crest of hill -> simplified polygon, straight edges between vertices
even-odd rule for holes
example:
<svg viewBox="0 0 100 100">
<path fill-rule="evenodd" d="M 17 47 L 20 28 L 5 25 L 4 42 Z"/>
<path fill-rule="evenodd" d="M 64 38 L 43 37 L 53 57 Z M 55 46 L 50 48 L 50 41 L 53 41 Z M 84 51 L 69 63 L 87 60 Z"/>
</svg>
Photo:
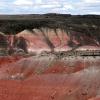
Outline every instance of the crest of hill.
<svg viewBox="0 0 100 100">
<path fill-rule="evenodd" d="M 23 31 L 15 35 L 20 36 L 24 36 L 31 35 L 32 36 L 33 35 L 32 32 L 31 32 L 28 30 L 23 30 Z"/>
</svg>

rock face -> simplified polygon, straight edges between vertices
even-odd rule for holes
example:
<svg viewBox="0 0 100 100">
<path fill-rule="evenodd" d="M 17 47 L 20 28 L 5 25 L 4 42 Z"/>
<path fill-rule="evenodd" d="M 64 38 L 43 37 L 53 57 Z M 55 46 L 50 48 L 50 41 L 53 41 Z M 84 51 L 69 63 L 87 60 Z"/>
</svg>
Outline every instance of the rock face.
<svg viewBox="0 0 100 100">
<path fill-rule="evenodd" d="M 48 30 L 48 32 L 46 32 L 46 29 L 43 29 L 43 33 L 44 32 L 43 34 L 39 29 L 34 29 L 35 34 L 33 34 L 29 31 L 25 30 L 24 31 L 17 34 L 15 35 L 18 37 L 22 37 L 26 40 L 28 48 L 28 52 L 36 52 L 38 53 L 44 51 L 50 52 L 51 51 L 58 51 L 56 50 L 61 51 L 59 50 L 65 51 L 65 50 L 67 51 L 71 49 L 67 44 L 69 38 L 66 34 L 61 32 L 62 31 L 58 29 L 58 33 L 57 36 L 53 30 Z"/>
<path fill-rule="evenodd" d="M 34 29 L 34 33 L 36 34 L 33 34 L 30 32 L 26 30 L 24 30 L 24 31 L 17 34 L 16 35 L 16 36 L 25 38 L 27 41 L 28 46 L 28 50 L 29 52 L 34 51 L 56 51 L 54 52 L 58 51 L 62 51 L 77 50 L 100 50 L 100 47 L 98 43 L 97 45 L 97 41 L 93 40 L 95 39 L 87 36 L 82 35 L 84 36 L 81 36 L 81 38 L 83 40 L 79 40 L 79 38 L 76 38 L 78 34 L 82 34 L 80 33 L 74 33 L 73 31 L 72 35 L 73 33 L 72 37 L 68 37 L 70 36 L 65 32 L 61 32 L 63 31 L 60 29 L 55 30 L 57 31 L 57 34 L 55 33 L 53 29 L 48 29 L 48 32 L 46 32 L 46 29 L 43 29 L 43 33 L 38 29 Z"/>
<path fill-rule="evenodd" d="M 97 41 L 93 40 L 95 39 L 87 36 L 83 36 L 81 37 L 82 39 L 83 40 L 79 41 L 79 38 L 76 38 L 77 34 L 80 34 L 78 33 L 72 33 L 75 34 L 71 37 L 69 37 L 69 36 L 66 32 L 62 32 L 61 28 L 56 30 L 57 34 L 53 29 L 48 29 L 48 33 L 45 28 L 42 28 L 43 31 L 42 32 L 38 29 L 33 29 L 34 33 L 34 34 L 28 30 L 25 30 L 15 35 L 10 35 L 4 36 L 4 35 L 2 36 L 3 40 L 1 40 L 2 42 L 1 41 L 1 46 L 4 46 L 4 42 L 6 46 L 5 48 L 6 48 L 12 52 L 16 51 L 17 52 L 21 52 L 19 51 L 23 52 L 24 51 L 26 53 L 37 53 L 46 52 L 44 51 L 49 52 L 53 52 L 64 51 L 77 50 L 81 51 L 92 50 L 100 50 L 99 44 L 97 44 Z"/>
<path fill-rule="evenodd" d="M 53 52 L 59 44 L 61 47 L 62 45 L 70 47 L 74 50 L 75 49 L 81 46 L 87 45 L 99 47 L 100 45 L 100 22 L 100 16 L 98 15 L 76 15 L 58 14 L 44 14 L 42 15 L 7 15 L 9 16 L 5 15 L 6 16 L 2 15 L 0 17 L 0 31 L 6 34 L 16 34 L 21 32 L 27 29 L 29 34 L 30 32 L 35 35 L 34 36 L 32 35 L 34 37 L 34 41 L 36 37 L 38 39 L 40 38 L 42 42 L 41 43 L 47 47 L 49 47 Z M 44 42 L 46 43 L 43 43 Z M 62 43 L 63 42 L 65 43 Z"/>
</svg>

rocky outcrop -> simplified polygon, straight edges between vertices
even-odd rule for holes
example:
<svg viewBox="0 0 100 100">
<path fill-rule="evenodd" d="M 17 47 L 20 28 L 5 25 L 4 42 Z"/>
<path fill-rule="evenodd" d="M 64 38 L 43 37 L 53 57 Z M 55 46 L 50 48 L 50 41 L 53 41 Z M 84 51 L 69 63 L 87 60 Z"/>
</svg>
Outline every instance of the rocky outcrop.
<svg viewBox="0 0 100 100">
<path fill-rule="evenodd" d="M 62 36 L 63 35 L 67 35 L 69 38 L 67 45 L 73 49 L 73 50 L 77 48 L 78 47 L 85 45 L 91 45 L 100 46 L 100 16 L 98 15 L 77 15 L 59 14 L 54 14 L 50 13 L 52 14 L 34 15 L 1 15 L 0 18 L 0 31 L 5 33 L 6 34 L 16 34 L 26 29 L 36 36 L 41 32 L 41 34 L 44 38 L 44 40 L 46 43 L 51 49 L 53 51 L 55 47 L 51 40 L 50 39 L 50 35 L 54 33 L 52 32 L 53 30 L 57 38 L 61 43 L 61 38 Z M 60 34 L 58 30 L 60 30 L 62 34 L 61 36 Z M 50 33 L 51 34 L 47 35 L 49 31 Z M 36 32 L 37 31 L 39 32 Z"/>
<path fill-rule="evenodd" d="M 7 35 L 14 35 L 16 36 L 18 41 L 14 43 L 13 43 L 15 40 L 15 36 L 14 39 L 10 39 L 10 43 L 8 37 L 7 40 L 9 42 L 8 47 L 11 46 L 17 47 L 23 49 L 26 53 L 29 52 L 38 51 L 39 49 L 39 52 L 43 50 L 46 51 L 53 51 L 51 52 L 58 51 L 66 51 L 71 50 L 73 51 L 77 49 L 82 51 L 82 47 L 85 50 L 89 50 L 92 45 L 92 48 L 90 49 L 96 48 L 94 49 L 99 49 L 100 45 L 100 23 L 100 16 L 98 15 L 77 15 L 59 14 L 54 14 L 50 13 L 52 14 L 48 14 L 38 15 L 39 14 L 33 15 L 0 15 L 0 31 L 6 34 Z M 89 46 L 86 48 L 84 47 Z"/>
</svg>

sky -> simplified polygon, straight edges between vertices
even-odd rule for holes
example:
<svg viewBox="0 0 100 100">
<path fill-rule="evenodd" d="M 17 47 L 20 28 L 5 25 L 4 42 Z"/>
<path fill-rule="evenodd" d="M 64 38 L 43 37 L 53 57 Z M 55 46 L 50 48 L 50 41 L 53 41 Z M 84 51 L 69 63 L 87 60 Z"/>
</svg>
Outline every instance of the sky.
<svg viewBox="0 0 100 100">
<path fill-rule="evenodd" d="M 0 0 L 0 14 L 38 14 L 51 13 L 55 13 L 70 14 L 74 15 L 81 14 L 81 15 L 86 14 L 95 14 L 100 15 L 100 0 Z"/>
</svg>

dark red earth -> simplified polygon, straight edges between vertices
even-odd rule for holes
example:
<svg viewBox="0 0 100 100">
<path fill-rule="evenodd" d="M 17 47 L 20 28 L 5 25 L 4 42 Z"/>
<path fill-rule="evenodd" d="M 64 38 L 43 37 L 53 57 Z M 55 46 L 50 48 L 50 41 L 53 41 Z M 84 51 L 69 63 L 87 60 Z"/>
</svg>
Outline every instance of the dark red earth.
<svg viewBox="0 0 100 100">
<path fill-rule="evenodd" d="M 50 58 L 43 57 L 39 57 L 38 59 L 35 57 L 28 57 L 30 58 L 25 58 L 18 60 L 18 61 L 3 65 L 1 65 L 0 72 L 0 99 L 7 100 L 99 100 L 100 90 L 100 79 L 99 77 L 100 71 L 99 64 L 100 66 L 99 58 L 80 58 L 82 57 L 70 58 L 70 57 L 65 60 L 55 61 L 51 56 L 51 60 L 49 60 Z M 77 59 L 77 60 L 74 59 L 78 58 Z M 52 61 L 53 59 L 53 63 Z"/>
<path fill-rule="evenodd" d="M 41 51 L 51 50 L 50 49 L 46 43 L 42 39 L 40 35 L 38 37 L 30 35 L 26 35 L 26 37 L 24 33 L 24 39 L 25 38 L 29 41 L 28 50 L 30 52 L 34 52 L 37 54 L 33 56 L 31 56 L 15 55 L 0 57 L 0 100 L 100 100 L 100 66 L 99 68 L 100 62 L 100 57 L 88 57 L 72 56 L 68 57 L 68 56 L 57 59 L 55 55 L 53 54 L 41 55 Z M 71 48 L 67 46 L 64 46 L 66 43 L 67 36 L 61 37 L 66 39 L 61 41 L 56 37 L 54 37 L 54 38 L 51 36 L 49 37 L 52 41 L 57 47 L 55 50 L 68 50 Z M 23 35 L 21 33 L 17 35 L 18 37 Z M 97 47 L 93 47 L 94 50 Z"/>
</svg>

